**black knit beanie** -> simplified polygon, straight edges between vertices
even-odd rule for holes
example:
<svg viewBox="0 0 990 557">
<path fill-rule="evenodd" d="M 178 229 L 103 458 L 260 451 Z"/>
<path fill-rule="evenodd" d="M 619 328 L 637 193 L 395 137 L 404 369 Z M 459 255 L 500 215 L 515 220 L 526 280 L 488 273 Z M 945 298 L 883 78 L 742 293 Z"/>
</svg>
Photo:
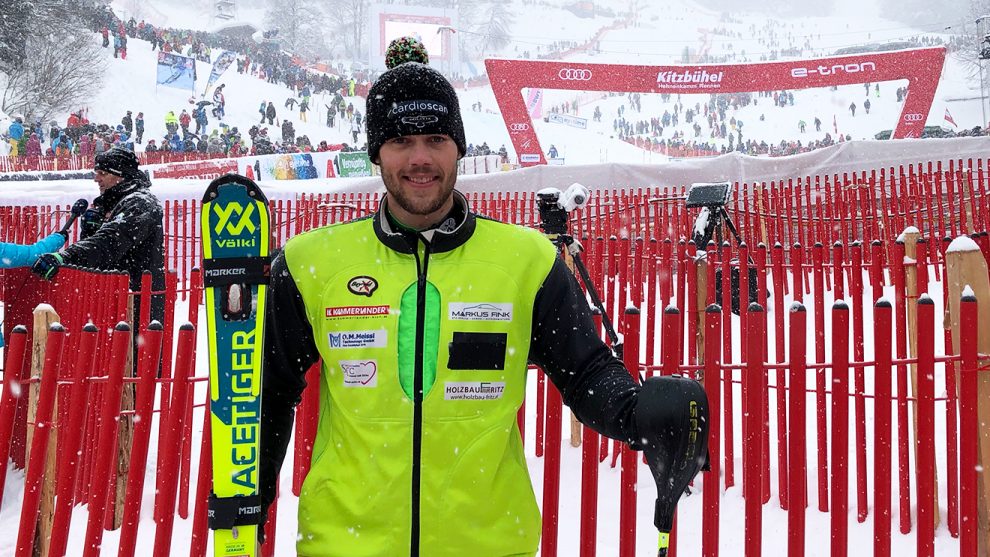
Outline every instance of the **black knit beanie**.
<svg viewBox="0 0 990 557">
<path fill-rule="evenodd" d="M 115 147 L 110 150 L 95 157 L 95 161 L 94 168 L 112 174 L 123 177 L 128 177 L 138 172 L 139 161 L 133 151 L 119 147 Z"/>
<path fill-rule="evenodd" d="M 449 135 L 456 144 L 461 158 L 466 154 L 466 141 L 457 96 L 452 86 L 443 75 L 426 65 L 416 62 L 405 62 L 383 73 L 370 89 L 367 101 L 366 125 L 369 156 L 372 162 L 378 163 L 379 150 L 385 141 L 399 136 L 437 134 Z"/>
</svg>

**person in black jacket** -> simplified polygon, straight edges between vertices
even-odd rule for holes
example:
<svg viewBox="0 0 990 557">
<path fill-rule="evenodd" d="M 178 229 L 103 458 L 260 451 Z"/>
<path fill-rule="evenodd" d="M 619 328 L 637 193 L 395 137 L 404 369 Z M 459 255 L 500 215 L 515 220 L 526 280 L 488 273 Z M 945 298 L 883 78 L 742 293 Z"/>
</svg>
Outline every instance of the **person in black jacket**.
<svg viewBox="0 0 990 557">
<path fill-rule="evenodd" d="M 153 292 L 163 292 L 165 286 L 164 257 L 163 210 L 160 202 L 150 191 L 150 183 L 138 167 L 138 159 L 132 151 L 116 147 L 95 157 L 95 180 L 99 185 L 100 194 L 81 218 L 81 240 L 56 252 L 42 255 L 34 264 L 31 271 L 45 279 L 52 279 L 64 264 L 88 269 L 125 271 L 130 275 L 129 287 L 132 292 L 140 291 L 143 272 L 151 272 Z M 156 294 L 152 297 L 151 320 L 164 321 L 164 297 Z M 135 298 L 135 318 L 140 317 L 139 298 Z"/>
</svg>

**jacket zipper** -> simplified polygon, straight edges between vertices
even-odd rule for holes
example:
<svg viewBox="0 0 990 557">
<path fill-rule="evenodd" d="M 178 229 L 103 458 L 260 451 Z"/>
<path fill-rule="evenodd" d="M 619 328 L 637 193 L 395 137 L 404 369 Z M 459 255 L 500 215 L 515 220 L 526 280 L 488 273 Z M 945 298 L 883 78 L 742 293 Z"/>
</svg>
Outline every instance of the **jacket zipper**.
<svg viewBox="0 0 990 557">
<path fill-rule="evenodd" d="M 430 251 L 430 246 L 429 242 L 424 241 L 424 251 L 421 266 L 417 239 L 417 247 L 415 254 L 417 265 L 417 309 L 414 378 L 413 454 L 411 488 L 411 528 L 410 557 L 420 557 L 420 519 L 422 431 L 422 409 L 424 385 L 424 346 L 427 274 Z"/>
</svg>

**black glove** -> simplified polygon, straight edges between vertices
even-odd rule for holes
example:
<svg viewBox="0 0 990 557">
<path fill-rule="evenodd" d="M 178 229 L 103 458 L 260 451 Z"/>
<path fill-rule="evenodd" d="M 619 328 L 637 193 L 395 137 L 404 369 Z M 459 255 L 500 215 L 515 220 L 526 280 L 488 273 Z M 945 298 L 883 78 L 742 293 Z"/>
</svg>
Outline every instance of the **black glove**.
<svg viewBox="0 0 990 557">
<path fill-rule="evenodd" d="M 699 471 L 706 466 L 708 458 L 708 403 L 706 394 L 701 384 L 691 379 L 676 376 L 652 377 L 645 381 L 638 396 L 635 417 L 638 437 L 632 448 L 643 451 L 658 488 L 655 519 L 655 525 L 662 532 L 670 532 L 675 508 L 679 498 Z"/>
<path fill-rule="evenodd" d="M 64 263 L 63 256 L 59 253 L 47 253 L 40 256 L 32 266 L 31 271 L 43 279 L 50 280 L 56 276 L 60 268 Z"/>
<path fill-rule="evenodd" d="M 102 210 L 96 207 L 92 207 L 87 209 L 80 218 L 81 234 L 82 239 L 88 237 L 95 233 L 103 225 L 104 215 Z"/>
</svg>

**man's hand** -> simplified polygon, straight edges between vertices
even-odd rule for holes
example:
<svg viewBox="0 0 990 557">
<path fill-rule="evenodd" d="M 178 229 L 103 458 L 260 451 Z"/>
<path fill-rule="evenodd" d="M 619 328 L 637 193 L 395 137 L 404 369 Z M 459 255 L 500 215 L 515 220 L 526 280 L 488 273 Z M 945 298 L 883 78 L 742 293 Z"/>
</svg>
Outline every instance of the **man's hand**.
<svg viewBox="0 0 990 557">
<path fill-rule="evenodd" d="M 656 508 L 655 523 L 659 531 L 670 533 L 672 526 L 675 507 L 681 495 L 695 476 L 707 464 L 708 426 L 708 401 L 703 387 L 697 382 L 687 378 L 672 376 L 650 378 L 644 382 L 638 397 L 635 415 L 638 437 L 633 448 L 643 451 L 657 485 L 658 495 Z"/>
<path fill-rule="evenodd" d="M 41 255 L 32 266 L 31 271 L 43 279 L 50 280 L 56 276 L 60 268 L 64 263 L 63 255 L 57 253 L 49 253 Z"/>
</svg>

